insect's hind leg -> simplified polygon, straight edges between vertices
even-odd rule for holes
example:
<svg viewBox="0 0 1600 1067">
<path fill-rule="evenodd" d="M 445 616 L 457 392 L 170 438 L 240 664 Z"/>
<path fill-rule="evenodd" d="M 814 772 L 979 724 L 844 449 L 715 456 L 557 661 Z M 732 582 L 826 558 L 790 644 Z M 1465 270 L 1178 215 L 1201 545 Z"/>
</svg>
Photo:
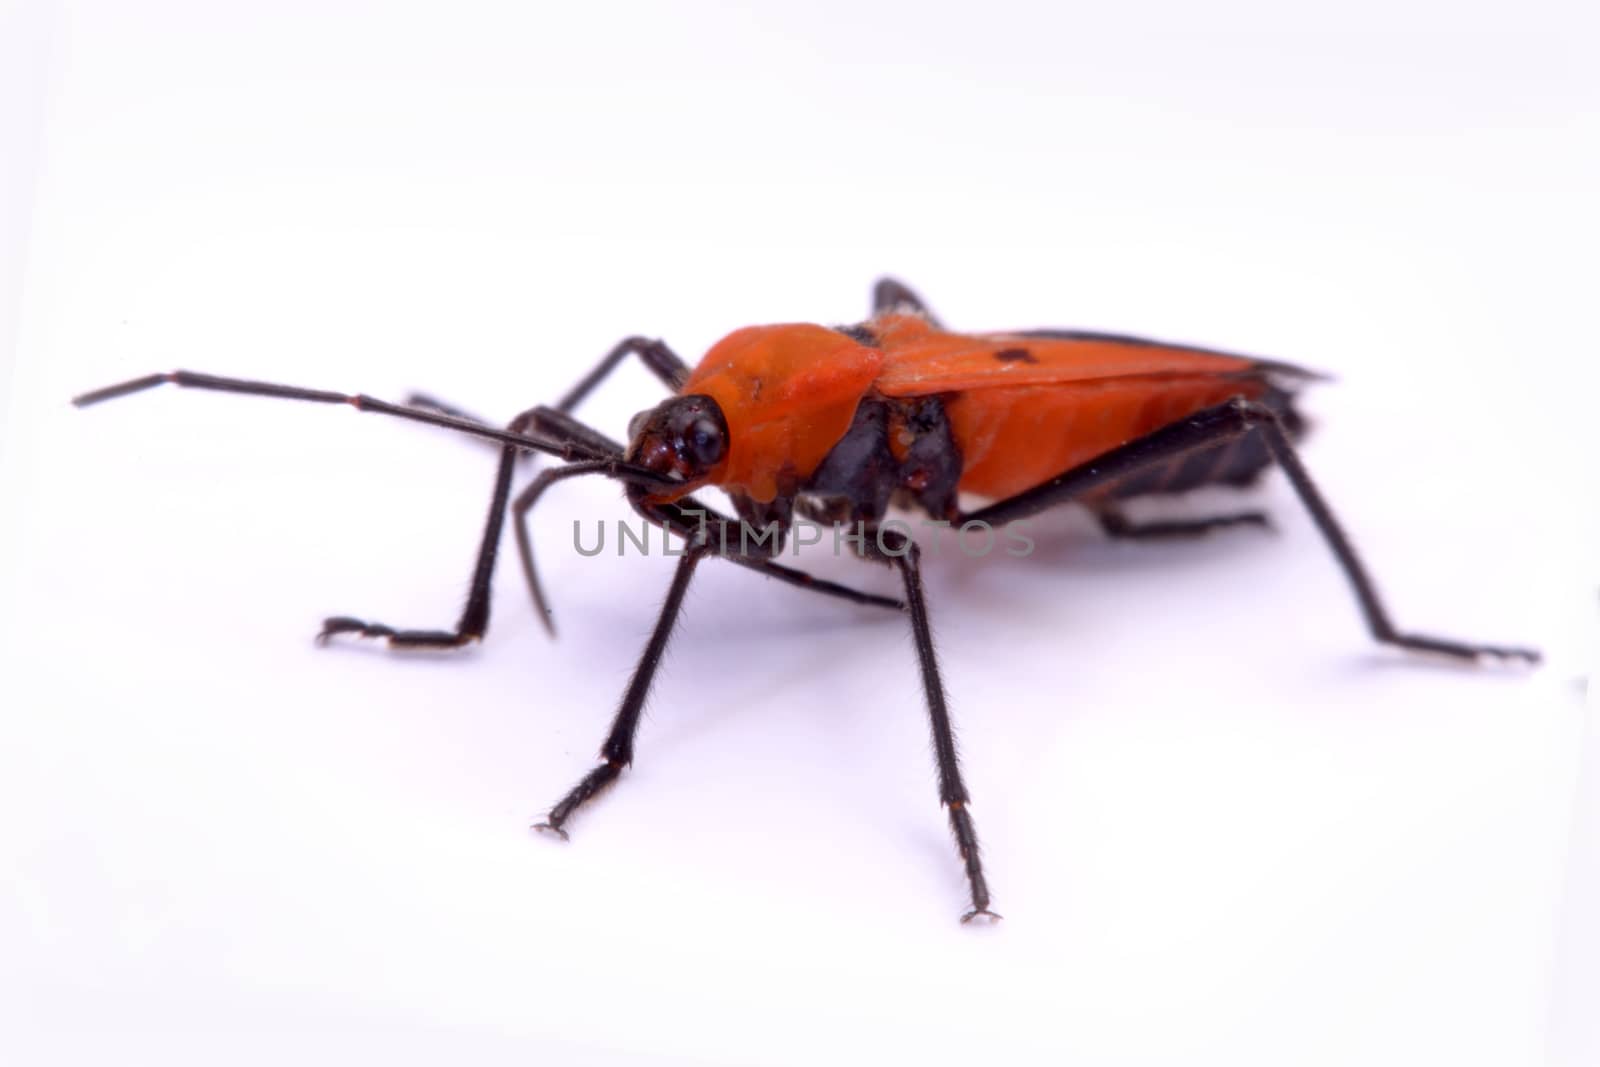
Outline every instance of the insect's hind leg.
<svg viewBox="0 0 1600 1067">
<path fill-rule="evenodd" d="M 1279 414 L 1267 406 L 1241 397 L 1201 411 L 1181 421 L 1117 448 L 1030 490 L 961 517 L 961 521 L 1002 525 L 1064 503 L 1082 501 L 1096 490 L 1140 470 L 1162 463 L 1189 452 L 1252 433 L 1260 433 L 1273 459 L 1280 465 L 1333 553 L 1355 595 L 1371 635 L 1378 642 L 1402 648 L 1470 660 L 1488 657 L 1538 662 L 1540 654 L 1534 649 L 1473 643 L 1401 632 L 1395 628 L 1370 576 L 1349 539 L 1298 456 Z"/>
<path fill-rule="evenodd" d="M 1132 520 L 1114 506 L 1105 505 L 1092 508 L 1099 526 L 1108 538 L 1130 540 L 1175 540 L 1201 537 L 1219 529 L 1238 526 L 1253 526 L 1266 529 L 1271 529 L 1270 519 L 1265 512 L 1253 510 L 1207 516 L 1193 519 L 1154 520 L 1144 521 Z"/>
</svg>

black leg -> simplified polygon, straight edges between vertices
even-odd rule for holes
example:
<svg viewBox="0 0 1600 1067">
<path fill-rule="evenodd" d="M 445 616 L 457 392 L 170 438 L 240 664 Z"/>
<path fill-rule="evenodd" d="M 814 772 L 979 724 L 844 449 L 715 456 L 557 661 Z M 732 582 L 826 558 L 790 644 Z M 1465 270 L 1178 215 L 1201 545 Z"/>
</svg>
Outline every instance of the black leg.
<svg viewBox="0 0 1600 1067">
<path fill-rule="evenodd" d="M 570 390 L 555 406 L 557 410 L 569 414 L 630 354 L 636 355 L 671 391 L 676 392 L 689 376 L 688 365 L 661 341 L 635 336 L 620 341 L 588 375 Z"/>
<path fill-rule="evenodd" d="M 1372 637 L 1381 643 L 1468 660 L 1491 657 L 1538 662 L 1540 656 L 1536 649 L 1483 645 L 1400 632 L 1394 627 L 1372 581 L 1350 541 L 1300 461 L 1278 415 L 1262 404 L 1237 397 L 1127 444 L 1025 492 L 961 517 L 961 522 L 986 522 L 996 527 L 1082 497 L 1140 469 L 1171 460 L 1181 454 L 1253 432 L 1260 433 L 1274 459 L 1282 467 L 1340 565 L 1355 594 Z"/>
<path fill-rule="evenodd" d="M 673 392 L 689 377 L 690 367 L 662 341 L 633 336 L 620 342 L 576 385 L 550 410 L 569 415 L 629 354 L 637 355 L 649 370 Z M 407 396 L 407 404 L 413 407 L 432 411 L 467 422 L 487 424 L 483 419 L 427 394 L 413 393 Z"/>
<path fill-rule="evenodd" d="M 1139 521 L 1130 520 L 1120 511 L 1108 505 L 1094 508 L 1096 517 L 1104 533 L 1112 539 L 1145 540 L 1166 540 L 1199 537 L 1218 529 L 1234 526 L 1247 525 L 1270 529 L 1269 517 L 1261 511 L 1248 511 L 1210 516 L 1194 519 Z"/>
<path fill-rule="evenodd" d="M 327 618 L 317 639 L 323 643 L 337 634 L 386 639 L 391 648 L 457 649 L 482 638 L 487 628 L 492 597 L 492 578 L 502 532 L 517 450 L 507 447 L 502 450 L 487 518 L 471 578 L 467 602 L 455 627 L 449 630 L 403 630 L 349 616 Z M 622 461 L 620 446 L 566 416 L 559 416 L 553 436 L 544 432 L 547 423 L 540 418 L 551 410 L 537 407 L 516 417 L 509 429 L 559 443 L 562 458 L 602 455 L 607 459 L 585 461 L 545 472 L 516 499 L 518 549 L 539 616 L 553 637 L 554 628 L 533 571 L 524 513 L 535 497 L 551 482 L 582 473 L 600 473 L 660 484 L 663 480 L 643 470 L 631 469 Z M 412 394 L 410 401 L 466 421 L 476 418 L 420 394 Z"/>
<path fill-rule="evenodd" d="M 680 561 L 656 625 L 626 690 L 609 732 L 600 750 L 602 761 L 562 798 L 535 829 L 556 833 L 565 840 L 568 836 L 564 825 L 578 809 L 613 783 L 633 760 L 633 748 L 645 701 L 679 615 L 685 594 L 696 567 L 708 550 L 697 541 L 688 546 Z"/>
<path fill-rule="evenodd" d="M 390 647 L 407 648 L 455 649 L 481 639 L 488 625 L 492 595 L 492 580 L 513 471 L 519 451 L 508 446 L 501 451 L 489 510 L 470 582 L 468 598 L 459 620 L 452 630 L 405 630 L 346 616 L 326 618 L 317 639 L 323 644 L 335 635 L 352 634 L 362 637 L 386 639 Z"/>
<path fill-rule="evenodd" d="M 528 518 L 528 514 L 545 491 L 556 482 L 577 476 L 610 474 L 609 465 L 603 461 L 587 461 L 544 470 L 520 492 L 511 505 L 515 522 L 513 528 L 523 573 L 536 615 L 552 638 L 556 636 L 553 613 L 544 594 L 537 573 Z"/>
<path fill-rule="evenodd" d="M 327 618 L 317 639 L 323 643 L 337 634 L 386 639 L 390 647 L 407 648 L 457 649 L 482 638 L 488 626 L 492 596 L 492 578 L 503 529 L 517 449 L 506 447 L 500 457 L 489 510 L 469 586 L 468 599 L 456 627 L 449 630 L 405 630 L 348 616 Z M 564 415 L 550 421 L 550 409 L 538 408 L 519 415 L 509 427 L 516 432 L 529 432 L 558 444 L 563 458 L 603 455 L 604 459 L 586 459 L 543 472 L 519 495 L 514 505 L 519 552 L 537 612 L 553 637 L 553 625 L 534 571 L 525 513 L 545 488 L 557 481 L 582 474 L 600 474 L 631 482 L 666 487 L 671 481 L 623 461 L 620 446 Z M 545 429 L 554 427 L 555 432 L 547 436 Z"/>
<path fill-rule="evenodd" d="M 989 909 L 990 897 L 982 867 L 975 827 L 968 808 L 970 799 L 961 777 L 954 734 L 939 670 L 926 608 L 917 545 L 897 530 L 881 529 L 866 537 L 866 556 L 895 565 L 902 577 L 929 717 L 937 763 L 941 803 L 947 808 L 950 823 L 969 883 L 972 907 L 962 916 L 962 923 L 981 915 L 996 919 L 1001 917 Z"/>
<path fill-rule="evenodd" d="M 482 639 L 487 629 L 492 598 L 492 582 L 518 449 L 503 447 L 498 465 L 489 509 L 470 581 L 467 602 L 455 627 L 448 630 L 401 629 L 348 616 L 326 618 L 317 641 L 325 643 L 334 636 L 344 634 L 385 639 L 391 648 L 454 649 Z M 538 432 L 531 410 L 520 415 L 510 424 L 509 430 L 517 433 Z M 602 466 L 615 477 L 626 467 L 620 461 L 602 461 Z M 567 442 L 561 453 L 568 455 L 581 443 Z M 450 417 L 468 419 L 472 417 L 454 411 Z"/>
<path fill-rule="evenodd" d="M 936 329 L 944 329 L 943 325 L 916 293 L 897 279 L 885 277 L 878 280 L 874 287 L 872 301 L 872 313 L 874 317 L 888 313 L 910 313 L 922 316 Z"/>
<path fill-rule="evenodd" d="M 519 417 L 504 431 L 487 426 L 471 416 L 428 398 L 412 397 L 420 406 L 399 406 L 361 396 L 179 371 L 149 376 L 85 394 L 73 400 L 77 406 L 87 406 L 163 384 L 323 403 L 345 403 L 365 411 L 374 411 L 470 433 L 502 444 L 489 510 L 469 586 L 468 600 L 455 626 L 446 630 L 401 629 L 348 616 L 327 617 L 317 638 L 322 643 L 341 633 L 385 639 L 391 647 L 453 649 L 483 638 L 490 616 L 492 578 L 516 459 L 520 453 L 534 449 L 571 459 L 582 450 L 582 442 L 567 441 L 557 446 L 526 434 L 530 427 L 529 412 Z M 647 471 L 632 471 L 647 481 L 659 480 Z M 620 476 L 623 466 L 618 456 L 611 473 Z"/>
</svg>

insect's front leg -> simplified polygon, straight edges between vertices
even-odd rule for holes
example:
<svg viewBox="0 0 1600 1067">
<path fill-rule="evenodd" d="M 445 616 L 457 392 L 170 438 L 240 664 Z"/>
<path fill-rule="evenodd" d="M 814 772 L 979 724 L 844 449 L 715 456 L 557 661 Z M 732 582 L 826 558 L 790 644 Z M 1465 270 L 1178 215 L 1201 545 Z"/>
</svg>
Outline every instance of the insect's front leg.
<svg viewBox="0 0 1600 1067">
<path fill-rule="evenodd" d="M 579 809 L 614 783 L 631 762 L 643 705 L 677 620 L 688 584 L 701 559 L 718 556 L 753 567 L 819 591 L 845 596 L 854 592 L 771 563 L 772 541 L 747 537 L 744 523 L 699 506 L 688 497 L 685 505 L 638 503 L 642 517 L 686 537 L 686 546 L 655 627 L 632 677 L 600 751 L 601 761 L 556 803 L 535 829 L 567 838 L 566 824 Z M 582 469 L 592 464 L 579 464 L 546 472 L 549 480 L 595 472 Z M 894 600 L 853 593 L 867 603 L 898 606 Z"/>
<path fill-rule="evenodd" d="M 975 826 L 969 810 L 970 798 L 962 779 L 952 723 L 931 634 L 920 569 L 920 552 L 915 542 L 903 532 L 886 527 L 867 528 L 859 546 L 864 558 L 886 563 L 898 569 L 904 584 L 906 605 L 916 649 L 937 762 L 940 799 L 947 813 L 969 885 L 971 908 L 961 917 L 964 923 L 980 916 L 998 920 L 1000 916 L 989 908 L 991 900 L 981 861 Z"/>
<path fill-rule="evenodd" d="M 503 431 L 434 401 L 418 405 L 397 405 L 370 396 L 179 370 L 152 374 L 81 394 L 73 399 L 74 406 L 87 407 L 169 384 L 186 388 L 346 406 L 362 411 L 437 426 L 496 442 L 502 449 L 489 512 L 472 577 L 469 599 L 454 629 L 424 630 L 400 629 L 347 616 L 325 619 L 319 641 L 342 633 L 387 639 L 392 646 L 420 648 L 457 648 L 483 637 L 488 624 L 491 580 L 504 519 L 513 467 L 518 453 L 531 450 L 573 459 L 573 446 L 528 435 L 530 412 L 518 417 Z"/>
<path fill-rule="evenodd" d="M 633 750 L 646 698 L 677 621 L 689 583 L 699 562 L 709 551 L 704 542 L 697 540 L 690 544 L 681 558 L 656 625 L 632 677 L 600 751 L 601 762 L 564 795 L 535 828 L 567 838 L 566 823 L 578 809 L 614 783 L 633 759 Z"/>
<path fill-rule="evenodd" d="M 587 461 L 547 471 L 511 502 L 508 496 L 519 449 L 502 449 L 488 515 L 472 575 L 467 602 L 455 627 L 447 630 L 403 630 L 349 616 L 327 618 L 317 639 L 322 643 L 339 634 L 385 639 L 392 648 L 456 649 L 481 639 L 487 630 L 492 592 L 492 578 L 509 501 L 515 517 L 515 530 L 524 571 L 537 614 L 553 637 L 555 631 L 534 571 L 526 519 L 528 509 L 551 482 L 582 473 L 613 473 L 622 456 L 622 446 L 558 409 L 540 406 L 521 413 L 510 425 L 511 432 L 536 436 L 564 451 L 563 459 Z M 409 399 L 420 407 L 470 422 L 476 418 L 426 396 L 414 395 Z M 614 361 L 631 350 L 624 341 L 607 359 Z M 589 378 L 595 380 L 608 366 L 605 361 Z M 568 399 L 574 403 L 583 396 L 576 390 Z"/>
<path fill-rule="evenodd" d="M 520 449 L 503 448 L 497 469 L 489 510 L 469 586 L 468 599 L 455 626 L 446 630 L 401 629 L 351 616 L 325 618 L 318 642 L 343 634 L 386 640 L 392 648 L 455 650 L 483 638 L 489 622 L 493 575 L 508 507 L 515 513 L 518 545 L 536 612 L 553 636 L 553 626 L 534 573 L 525 515 L 541 492 L 555 480 L 582 473 L 613 473 L 622 456 L 622 446 L 558 410 L 540 406 L 519 414 L 510 425 L 510 433 L 531 434 L 561 450 L 565 459 L 583 461 L 545 472 L 511 503 L 509 491 Z M 425 409 L 441 411 L 457 418 L 471 417 L 425 397 Z"/>
<path fill-rule="evenodd" d="M 324 643 L 338 634 L 384 639 L 391 647 L 421 649 L 456 649 L 480 640 L 486 632 L 489 620 L 493 575 L 518 449 L 502 450 L 487 520 L 474 567 L 467 602 L 454 628 L 436 630 L 400 629 L 350 616 L 338 616 L 325 619 L 317 640 Z M 676 389 L 689 374 L 687 365 L 662 341 L 634 336 L 617 343 L 595 367 L 554 406 L 554 413 L 569 414 L 629 355 L 635 355 L 668 389 Z M 518 537 L 538 616 L 552 632 L 549 616 L 532 574 L 524 520 L 531 496 L 524 494 L 517 502 Z M 483 424 L 484 420 L 428 395 L 419 393 L 408 396 L 408 406 L 463 421 Z M 594 433 L 600 444 L 598 449 L 590 442 L 585 442 L 591 452 L 608 448 L 619 453 L 621 447 Z M 513 422 L 514 433 L 529 430 L 532 411 Z"/>
<path fill-rule="evenodd" d="M 487 631 L 492 595 L 492 579 L 509 496 L 511 482 L 519 450 L 508 445 L 501 450 L 488 514 L 470 581 L 468 599 L 453 629 L 400 629 L 350 616 L 336 616 L 325 619 L 317 640 L 324 644 L 334 636 L 346 634 L 385 640 L 393 648 L 454 650 L 481 639 Z"/>
<path fill-rule="evenodd" d="M 448 630 L 401 629 L 351 616 L 336 616 L 325 619 L 317 640 L 324 643 L 338 634 L 384 639 L 393 648 L 455 650 L 482 639 L 488 628 L 492 595 L 492 580 L 510 496 L 510 486 L 521 448 L 503 446 L 496 471 L 490 505 L 470 581 L 468 598 L 456 625 Z M 540 407 L 519 414 L 510 424 L 508 432 L 520 435 L 529 434 L 552 443 L 551 451 L 561 450 L 564 458 L 591 458 L 617 446 L 595 433 L 598 445 L 589 439 L 549 437 L 539 419 Z"/>
</svg>

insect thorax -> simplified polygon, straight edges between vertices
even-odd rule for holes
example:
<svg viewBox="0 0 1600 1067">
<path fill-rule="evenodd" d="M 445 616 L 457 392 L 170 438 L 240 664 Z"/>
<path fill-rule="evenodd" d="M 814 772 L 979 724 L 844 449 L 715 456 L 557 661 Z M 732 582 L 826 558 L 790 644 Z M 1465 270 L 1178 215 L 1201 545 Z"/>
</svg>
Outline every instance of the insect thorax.
<svg viewBox="0 0 1600 1067">
<path fill-rule="evenodd" d="M 742 494 L 733 494 L 734 505 L 743 522 L 764 528 L 773 523 L 786 533 L 796 511 L 817 522 L 877 525 L 891 505 L 921 509 L 937 520 L 951 519 L 957 512 L 957 490 L 962 468 L 961 454 L 955 442 L 941 397 L 889 398 L 870 393 L 860 402 L 849 428 L 808 478 L 793 477 L 772 502 L 757 502 Z"/>
</svg>

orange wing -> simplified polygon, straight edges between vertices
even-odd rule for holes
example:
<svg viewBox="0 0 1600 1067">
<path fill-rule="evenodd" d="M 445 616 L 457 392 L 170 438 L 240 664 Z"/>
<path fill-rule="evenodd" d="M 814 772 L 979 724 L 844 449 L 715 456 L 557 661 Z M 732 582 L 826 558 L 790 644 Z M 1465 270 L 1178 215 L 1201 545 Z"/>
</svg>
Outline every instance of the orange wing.
<svg viewBox="0 0 1600 1067">
<path fill-rule="evenodd" d="M 875 386 L 886 396 L 910 396 L 1032 386 L 1056 386 L 1132 378 L 1151 379 L 1272 375 L 1302 382 L 1321 376 L 1289 364 L 1191 346 L 1164 343 L 1136 337 L 1083 331 L 1043 331 L 962 335 L 936 330 L 918 317 L 896 315 L 874 322 L 879 345 L 888 358 Z"/>
<path fill-rule="evenodd" d="M 1200 410 L 1239 395 L 1261 400 L 1270 392 L 1285 397 L 1299 384 L 1320 376 L 1292 365 L 1210 350 L 1107 334 L 1055 331 L 965 335 L 938 331 L 916 316 L 893 315 L 870 324 L 886 359 L 875 387 L 886 396 L 949 395 L 945 408 L 963 458 L 961 490 L 997 499 L 1012 495 Z"/>
</svg>

